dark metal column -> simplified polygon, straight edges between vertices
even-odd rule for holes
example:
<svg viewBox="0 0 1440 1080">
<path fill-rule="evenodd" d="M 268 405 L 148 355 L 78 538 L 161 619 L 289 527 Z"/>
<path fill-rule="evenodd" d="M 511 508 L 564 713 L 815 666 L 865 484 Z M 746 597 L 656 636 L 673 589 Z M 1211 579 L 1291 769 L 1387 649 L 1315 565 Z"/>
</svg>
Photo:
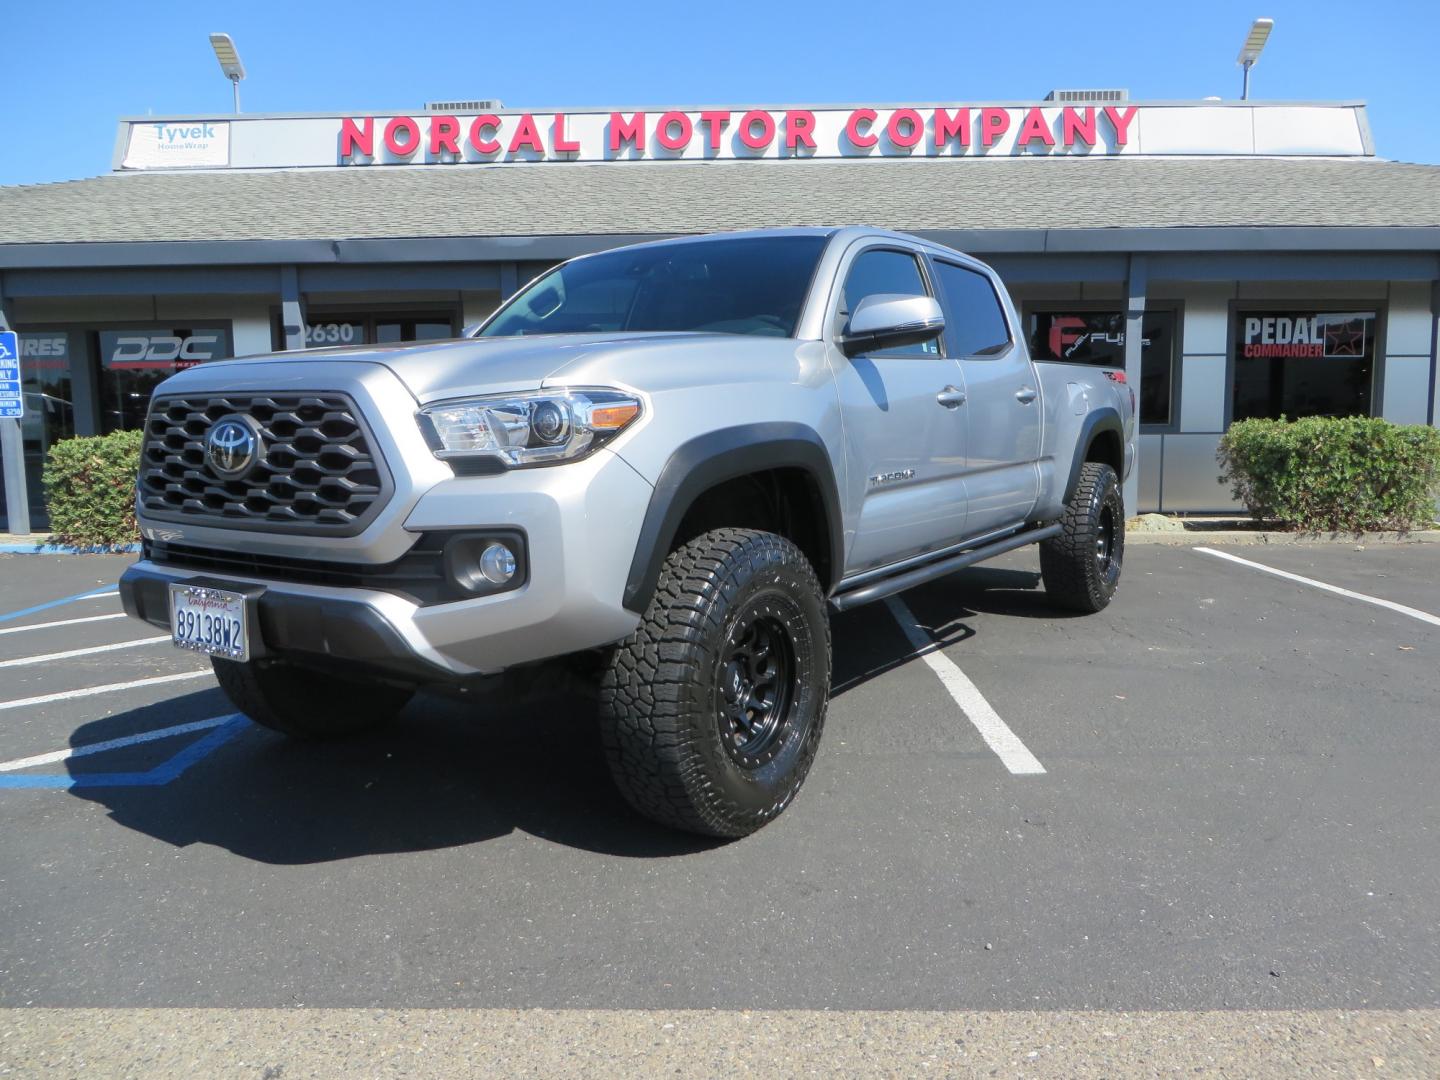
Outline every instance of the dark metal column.
<svg viewBox="0 0 1440 1080">
<path fill-rule="evenodd" d="M 1430 308 L 1431 328 L 1429 399 L 1427 406 L 1427 422 L 1434 427 L 1440 417 L 1436 412 L 1440 407 L 1436 397 L 1440 395 L 1440 280 L 1431 282 Z"/>
<path fill-rule="evenodd" d="M 1125 367 L 1127 382 L 1133 389 L 1138 403 L 1141 388 L 1143 327 L 1148 281 L 1148 262 L 1146 256 L 1132 254 L 1128 261 L 1126 293 Z M 1138 426 L 1139 422 L 1137 415 L 1136 458 L 1129 477 L 1124 483 L 1123 494 L 1127 514 L 1134 515 L 1138 507 L 1139 471 L 1140 467 Z"/>
<path fill-rule="evenodd" d="M 304 298 L 300 291 L 297 270 L 294 266 L 281 266 L 280 271 L 281 321 L 285 350 L 303 350 L 305 346 L 305 321 Z"/>
<path fill-rule="evenodd" d="M 507 300 L 518 291 L 520 283 L 518 279 L 518 264 L 512 261 L 500 262 L 499 268 L 500 286 L 500 298 L 502 303 Z"/>
</svg>

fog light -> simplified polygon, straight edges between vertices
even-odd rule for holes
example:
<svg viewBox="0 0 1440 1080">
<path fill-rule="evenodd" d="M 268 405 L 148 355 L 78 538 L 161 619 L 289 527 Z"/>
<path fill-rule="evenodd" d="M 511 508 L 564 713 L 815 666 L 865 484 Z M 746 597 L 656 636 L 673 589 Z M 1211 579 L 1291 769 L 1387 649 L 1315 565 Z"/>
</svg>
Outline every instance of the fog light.
<svg viewBox="0 0 1440 1080">
<path fill-rule="evenodd" d="M 487 580 L 496 585 L 503 585 L 513 578 L 517 569 L 517 561 L 514 552 L 503 543 L 491 542 L 482 552 L 479 562 L 480 571 Z"/>
</svg>

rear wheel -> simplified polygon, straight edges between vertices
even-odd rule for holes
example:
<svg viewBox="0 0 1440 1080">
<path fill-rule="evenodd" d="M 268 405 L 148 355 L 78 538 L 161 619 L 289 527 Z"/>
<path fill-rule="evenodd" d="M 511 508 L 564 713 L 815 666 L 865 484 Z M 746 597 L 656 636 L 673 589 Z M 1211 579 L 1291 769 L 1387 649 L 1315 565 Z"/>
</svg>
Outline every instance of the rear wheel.
<svg viewBox="0 0 1440 1080">
<path fill-rule="evenodd" d="M 323 672 L 301 668 L 279 661 L 253 661 L 242 663 L 212 657 L 216 678 L 234 706 L 256 723 L 289 736 L 310 739 L 338 738 L 374 729 L 393 719 L 413 697 L 413 689 L 350 679 Z"/>
<path fill-rule="evenodd" d="M 1098 612 L 1107 606 L 1118 585 L 1123 561 L 1125 516 L 1122 496 L 1115 471 L 1107 464 L 1087 462 L 1082 465 L 1078 483 L 1064 514 L 1061 534 L 1040 544 L 1041 572 L 1047 592 L 1058 604 L 1086 613 Z"/>
<path fill-rule="evenodd" d="M 751 833 L 779 815 L 797 795 L 816 753 L 828 703 L 830 672 L 829 623 L 819 582 L 804 555 L 789 540 L 757 530 L 717 529 L 698 537 L 667 557 L 655 595 L 638 630 L 612 652 L 600 689 L 602 733 L 612 774 L 623 795 L 641 814 L 671 827 L 711 836 L 736 837 Z"/>
</svg>

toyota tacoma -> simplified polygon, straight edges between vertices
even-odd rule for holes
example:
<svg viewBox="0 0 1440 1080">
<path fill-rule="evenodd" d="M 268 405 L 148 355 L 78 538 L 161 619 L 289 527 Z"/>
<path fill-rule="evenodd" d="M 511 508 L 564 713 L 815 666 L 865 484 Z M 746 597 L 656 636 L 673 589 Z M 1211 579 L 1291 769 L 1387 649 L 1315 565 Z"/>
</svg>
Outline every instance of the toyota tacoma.
<svg viewBox="0 0 1440 1080">
<path fill-rule="evenodd" d="M 1092 613 L 1109 603 L 1122 569 L 1125 516 L 1120 487 L 1134 460 L 1135 398 L 1121 370 L 1031 360 L 1015 308 L 993 269 L 956 251 L 900 233 L 857 228 L 760 231 L 645 243 L 570 260 L 538 277 L 457 341 L 318 349 L 200 365 L 165 380 L 150 403 L 136 498 L 144 555 L 121 579 L 125 609 L 211 659 L 220 684 L 238 709 L 263 726 L 304 739 L 347 735 L 394 719 L 421 687 L 553 685 L 554 672 L 577 673 L 595 687 L 606 757 L 619 789 L 641 814 L 678 828 L 725 838 L 747 834 L 779 815 L 799 792 L 820 742 L 831 682 L 830 612 L 851 609 L 1027 544 L 1038 544 L 1043 583 L 1055 604 Z"/>
</svg>

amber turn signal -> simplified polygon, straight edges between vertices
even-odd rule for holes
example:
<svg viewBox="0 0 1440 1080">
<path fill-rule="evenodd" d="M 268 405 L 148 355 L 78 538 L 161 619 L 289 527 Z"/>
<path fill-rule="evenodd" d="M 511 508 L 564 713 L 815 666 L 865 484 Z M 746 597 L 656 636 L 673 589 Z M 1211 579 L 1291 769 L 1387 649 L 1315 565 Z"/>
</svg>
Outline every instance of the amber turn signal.
<svg viewBox="0 0 1440 1080">
<path fill-rule="evenodd" d="M 624 427 L 638 415 L 640 408 L 638 403 L 626 402 L 618 404 L 599 406 L 592 409 L 590 413 L 590 424 L 594 429 L 613 431 Z"/>
</svg>

